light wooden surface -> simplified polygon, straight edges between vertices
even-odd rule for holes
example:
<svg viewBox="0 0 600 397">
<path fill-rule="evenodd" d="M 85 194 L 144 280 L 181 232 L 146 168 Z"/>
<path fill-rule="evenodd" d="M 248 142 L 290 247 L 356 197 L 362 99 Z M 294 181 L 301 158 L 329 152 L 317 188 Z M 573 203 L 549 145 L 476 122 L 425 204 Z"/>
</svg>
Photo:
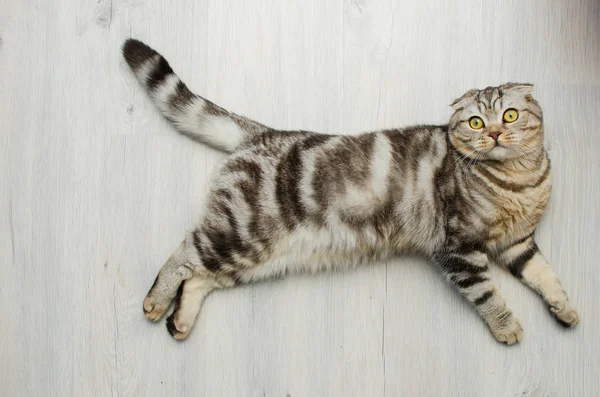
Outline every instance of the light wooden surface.
<svg viewBox="0 0 600 397">
<path fill-rule="evenodd" d="M 428 1 L 306 0 L 0 0 L 0 301 L 0 396 L 523 396 L 596 396 L 600 394 L 600 242 L 600 153 L 600 3 L 595 0 L 559 1 Z M 535 95 L 544 106 L 548 146 L 554 165 L 554 189 L 551 206 L 537 232 L 540 246 L 560 275 L 582 318 L 577 330 L 564 330 L 555 323 L 537 296 L 501 270 L 494 272 L 507 301 L 522 320 L 525 332 L 523 343 L 512 348 L 496 343 L 480 319 L 431 266 L 416 258 L 395 260 L 346 273 L 291 278 L 215 293 L 208 298 L 188 342 L 174 342 L 161 324 L 151 324 L 142 316 L 142 300 L 160 266 L 201 214 L 208 180 L 221 155 L 177 135 L 154 109 L 121 59 L 120 46 L 126 37 L 140 38 L 164 54 L 191 88 L 223 106 L 276 127 L 348 133 L 418 123 L 444 123 L 450 113 L 449 102 L 468 89 L 512 81 L 536 83 Z"/>
</svg>

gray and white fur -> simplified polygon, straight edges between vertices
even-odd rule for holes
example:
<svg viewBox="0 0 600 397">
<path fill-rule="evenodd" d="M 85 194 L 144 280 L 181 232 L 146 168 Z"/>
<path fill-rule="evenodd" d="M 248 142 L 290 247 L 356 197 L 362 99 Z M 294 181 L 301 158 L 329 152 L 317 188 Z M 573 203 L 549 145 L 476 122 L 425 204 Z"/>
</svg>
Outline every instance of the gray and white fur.
<svg viewBox="0 0 600 397">
<path fill-rule="evenodd" d="M 206 214 L 162 267 L 142 305 L 147 318 L 157 321 L 174 305 L 166 325 L 173 338 L 184 339 L 189 335 L 204 298 L 213 290 L 294 273 L 343 269 L 397 255 L 417 252 L 433 261 L 451 284 L 474 306 L 498 341 L 512 344 L 522 340 L 522 328 L 491 279 L 489 267 L 492 262 L 504 267 L 541 295 L 558 321 L 570 327 L 578 324 L 578 316 L 559 279 L 539 251 L 534 239 L 534 230 L 548 202 L 551 189 L 551 165 L 544 147 L 542 109 L 532 96 L 531 84 L 511 84 L 469 91 L 452 104 L 455 111 L 446 126 L 419 126 L 366 133 L 356 136 L 330 135 L 304 131 L 279 131 L 230 112 L 191 92 L 160 54 L 139 41 L 130 39 L 122 46 L 125 59 L 160 111 L 181 133 L 229 154 L 212 183 Z"/>
</svg>

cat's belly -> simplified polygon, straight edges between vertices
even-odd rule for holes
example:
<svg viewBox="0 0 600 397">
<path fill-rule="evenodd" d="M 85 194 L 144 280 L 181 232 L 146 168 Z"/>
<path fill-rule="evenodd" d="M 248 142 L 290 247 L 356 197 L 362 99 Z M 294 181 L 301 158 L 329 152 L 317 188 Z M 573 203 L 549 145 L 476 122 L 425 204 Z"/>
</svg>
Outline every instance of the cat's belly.
<svg viewBox="0 0 600 397">
<path fill-rule="evenodd" d="M 310 273 L 332 270 L 342 270 L 373 262 L 404 253 L 418 253 L 431 254 L 443 240 L 444 233 L 442 229 L 435 230 L 435 222 L 427 222 L 427 225 L 419 225 L 416 219 L 404 223 L 404 227 L 411 224 L 411 227 L 402 230 L 400 221 L 392 217 L 378 228 L 371 224 L 360 228 L 350 226 L 334 215 L 330 215 L 325 226 L 306 223 L 280 236 L 257 265 L 237 271 L 236 276 L 246 282 L 289 274 Z"/>
<path fill-rule="evenodd" d="M 261 262 L 255 266 L 238 271 L 236 276 L 245 281 L 254 281 L 270 277 L 282 276 L 286 274 L 313 273 L 321 271 L 346 269 L 384 258 L 390 255 L 391 251 L 384 241 L 378 236 L 365 230 L 356 231 L 341 224 L 337 228 L 309 225 L 303 225 L 284 235 L 274 244 Z"/>
</svg>

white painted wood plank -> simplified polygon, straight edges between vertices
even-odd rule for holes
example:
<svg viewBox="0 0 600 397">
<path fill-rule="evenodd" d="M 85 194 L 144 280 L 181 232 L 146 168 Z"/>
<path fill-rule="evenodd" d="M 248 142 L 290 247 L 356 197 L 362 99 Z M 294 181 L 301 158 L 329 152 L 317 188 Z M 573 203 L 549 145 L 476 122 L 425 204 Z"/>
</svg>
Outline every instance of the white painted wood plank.
<svg viewBox="0 0 600 397">
<path fill-rule="evenodd" d="M 0 395 L 153 395 L 258 396 L 511 395 L 588 396 L 600 393 L 600 310 L 597 291 L 600 275 L 596 269 L 600 162 L 594 145 L 600 94 L 600 5 L 594 0 L 555 3 L 544 1 L 475 2 L 306 1 L 181 0 L 175 5 L 155 0 L 121 1 L 54 0 L 21 2 L 0 0 L 0 296 L 5 320 L 0 324 Z M 557 327 L 537 296 L 501 270 L 494 272 L 503 294 L 524 323 L 525 340 L 511 349 L 496 343 L 476 315 L 428 264 L 416 258 L 403 258 L 341 274 L 291 278 L 216 293 L 208 298 L 189 341 L 176 344 L 161 325 L 149 324 L 143 317 L 140 304 L 159 267 L 202 213 L 207 182 L 222 156 L 176 135 L 150 104 L 120 57 L 120 44 L 129 36 L 140 38 L 162 52 L 191 87 L 222 105 L 276 127 L 350 133 L 416 123 L 444 123 L 450 112 L 447 104 L 466 89 L 512 81 L 532 81 L 545 112 L 548 147 L 553 160 L 555 186 L 551 205 L 538 230 L 539 245 L 562 278 L 581 315 L 581 325 L 570 332 Z"/>
</svg>

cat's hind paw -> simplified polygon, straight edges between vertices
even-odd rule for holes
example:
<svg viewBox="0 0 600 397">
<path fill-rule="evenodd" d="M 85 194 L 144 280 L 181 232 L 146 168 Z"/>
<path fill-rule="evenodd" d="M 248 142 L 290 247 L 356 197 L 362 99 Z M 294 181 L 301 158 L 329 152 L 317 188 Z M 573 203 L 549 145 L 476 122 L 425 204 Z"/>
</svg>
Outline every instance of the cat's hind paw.
<svg viewBox="0 0 600 397">
<path fill-rule="evenodd" d="M 218 286 L 214 278 L 197 275 L 194 276 L 184 281 L 179 288 L 175 298 L 174 309 L 171 315 L 167 318 L 166 325 L 168 331 L 172 337 L 178 340 L 183 340 L 188 337 L 194 325 L 203 301 L 207 294 Z"/>
<path fill-rule="evenodd" d="M 170 272 L 163 269 L 156 278 L 153 285 L 148 292 L 143 302 L 143 311 L 147 319 L 154 321 L 158 321 L 167 311 L 171 305 L 183 280 L 190 278 L 192 274 L 191 268 L 185 266 L 181 266 L 175 270 Z"/>
</svg>

